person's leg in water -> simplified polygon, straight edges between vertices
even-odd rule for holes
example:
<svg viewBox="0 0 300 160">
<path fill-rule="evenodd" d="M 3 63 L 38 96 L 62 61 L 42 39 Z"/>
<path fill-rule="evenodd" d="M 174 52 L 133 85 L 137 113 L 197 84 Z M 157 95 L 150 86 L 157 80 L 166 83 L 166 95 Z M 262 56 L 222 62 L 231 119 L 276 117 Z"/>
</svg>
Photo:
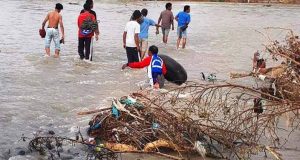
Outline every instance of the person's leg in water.
<svg viewBox="0 0 300 160">
<path fill-rule="evenodd" d="M 164 37 L 166 37 L 165 33 L 165 29 L 164 28 L 160 28 L 162 29 L 163 39 L 163 43 L 166 43 L 166 38 Z"/>
<path fill-rule="evenodd" d="M 48 56 L 50 56 L 50 48 L 45 47 L 47 48 L 45 48 L 46 54 Z"/>
<path fill-rule="evenodd" d="M 163 88 L 164 86 L 165 79 L 163 74 L 159 74 L 157 78 L 157 81 L 159 85 L 159 88 Z"/>
<path fill-rule="evenodd" d="M 139 53 L 136 47 L 134 47 L 133 49 L 133 53 L 132 51 L 133 55 L 132 53 L 133 62 L 139 62 L 140 61 L 139 54 Z"/>
<path fill-rule="evenodd" d="M 164 43 L 167 44 L 168 40 L 168 35 L 164 35 Z"/>
<path fill-rule="evenodd" d="M 168 37 L 170 29 L 165 29 L 165 36 L 164 34 L 165 40 L 166 45 L 168 41 Z"/>
<path fill-rule="evenodd" d="M 180 41 L 181 43 L 182 33 L 180 27 L 178 27 L 177 30 L 178 39 L 177 40 L 177 44 L 176 45 L 177 49 L 179 49 Z"/>
<path fill-rule="evenodd" d="M 179 48 L 179 47 L 181 39 L 179 36 L 177 40 L 177 45 L 176 46 L 178 50 Z"/>
<path fill-rule="evenodd" d="M 46 30 L 45 43 L 45 48 L 46 56 L 50 56 L 50 46 L 52 38 L 52 34 L 50 30 L 50 29 L 47 28 Z"/>
<path fill-rule="evenodd" d="M 161 74 L 157 73 L 152 73 L 153 84 L 153 88 L 155 89 L 159 89 L 160 87 L 158 80 L 158 76 Z"/>
<path fill-rule="evenodd" d="M 186 38 L 182 38 L 182 47 L 184 50 L 186 43 Z"/>
<path fill-rule="evenodd" d="M 141 49 L 140 54 L 140 59 L 142 60 L 144 56 L 145 53 L 143 47 L 143 40 L 141 39 L 139 39 L 139 45 L 141 46 L 140 51 Z"/>
<path fill-rule="evenodd" d="M 78 38 L 78 52 L 81 60 L 85 59 L 84 58 L 84 38 Z"/>
<path fill-rule="evenodd" d="M 186 45 L 187 35 L 187 31 L 186 30 L 181 33 L 182 35 L 182 48 L 184 49 Z"/>
<path fill-rule="evenodd" d="M 60 39 L 58 29 L 53 29 L 53 38 L 55 45 L 55 53 L 54 57 L 57 58 L 59 57 L 60 47 Z"/>
<path fill-rule="evenodd" d="M 59 57 L 59 54 L 60 50 L 59 49 L 55 49 L 55 53 L 54 57 L 57 58 Z"/>
<path fill-rule="evenodd" d="M 148 40 L 147 39 L 144 39 L 140 40 L 141 51 L 140 60 L 142 61 L 144 59 L 145 55 L 146 51 L 147 53 L 148 45 Z"/>
<path fill-rule="evenodd" d="M 88 60 L 89 58 L 90 52 L 91 42 L 91 38 L 85 38 L 85 59 Z"/>
</svg>

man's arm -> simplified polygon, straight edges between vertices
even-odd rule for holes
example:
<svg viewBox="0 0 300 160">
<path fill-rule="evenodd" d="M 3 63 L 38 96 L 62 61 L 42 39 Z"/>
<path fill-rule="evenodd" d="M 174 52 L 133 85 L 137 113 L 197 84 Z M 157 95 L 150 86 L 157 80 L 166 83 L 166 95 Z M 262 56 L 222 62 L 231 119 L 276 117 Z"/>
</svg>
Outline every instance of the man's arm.
<svg viewBox="0 0 300 160">
<path fill-rule="evenodd" d="M 190 14 L 187 18 L 187 23 L 186 21 L 187 25 L 191 22 Z"/>
<path fill-rule="evenodd" d="M 150 25 L 158 27 L 161 27 L 161 24 L 160 26 L 158 22 L 157 25 L 154 20 L 151 19 L 150 24 Z"/>
<path fill-rule="evenodd" d="M 96 41 L 98 41 L 100 32 L 99 31 L 99 27 L 96 17 L 96 12 L 93 18 L 95 19 L 93 19 L 97 26 L 96 31 L 95 29 L 95 33 L 96 37 L 95 35 Z"/>
<path fill-rule="evenodd" d="M 123 47 L 126 48 L 126 39 L 127 33 L 128 32 L 124 31 L 123 36 Z"/>
<path fill-rule="evenodd" d="M 171 26 L 172 24 L 172 30 L 174 30 L 174 21 L 172 20 Z"/>
<path fill-rule="evenodd" d="M 172 12 L 171 20 L 172 30 L 174 30 L 174 17 Z"/>
<path fill-rule="evenodd" d="M 160 24 L 160 23 L 162 19 L 162 14 L 160 14 L 160 16 L 158 20 L 158 23 L 156 24 Z"/>
<path fill-rule="evenodd" d="M 175 20 L 178 21 L 178 13 L 175 17 Z"/>
<path fill-rule="evenodd" d="M 95 31 L 96 37 L 95 35 L 96 41 L 99 39 L 100 30 L 99 32 L 99 26 L 97 26 L 97 29 Z"/>
<path fill-rule="evenodd" d="M 139 33 L 135 33 L 134 37 L 135 43 L 137 47 L 137 50 L 140 51 L 139 42 Z"/>
<path fill-rule="evenodd" d="M 154 20 L 150 19 L 150 25 L 155 26 L 156 26 L 156 34 L 159 34 L 159 27 L 161 27 L 161 24 L 160 26 L 158 22 L 157 25 Z"/>
<path fill-rule="evenodd" d="M 46 23 L 49 19 L 49 13 L 48 13 L 44 20 L 42 24 L 42 29 L 44 29 Z"/>
<path fill-rule="evenodd" d="M 138 52 L 140 52 L 139 39 L 140 27 L 139 23 L 138 25 L 136 25 L 134 32 L 135 33 L 134 36 L 135 43 L 137 47 Z"/>
<path fill-rule="evenodd" d="M 130 63 L 127 65 L 131 68 L 143 68 L 150 65 L 151 57 L 148 57 L 146 58 L 140 62 L 136 62 Z"/>
<path fill-rule="evenodd" d="M 122 69 L 125 69 L 126 67 L 135 68 L 143 68 L 149 65 L 150 65 L 151 57 L 148 57 L 139 62 L 127 63 L 122 66 Z"/>
<path fill-rule="evenodd" d="M 156 34 L 159 34 L 159 27 L 161 27 L 161 25 L 157 24 L 155 24 L 156 28 Z"/>
<path fill-rule="evenodd" d="M 62 17 L 60 14 L 59 21 L 60 27 L 62 34 L 62 38 L 63 40 L 65 36 L 64 32 L 64 28 L 62 18 Z"/>
</svg>

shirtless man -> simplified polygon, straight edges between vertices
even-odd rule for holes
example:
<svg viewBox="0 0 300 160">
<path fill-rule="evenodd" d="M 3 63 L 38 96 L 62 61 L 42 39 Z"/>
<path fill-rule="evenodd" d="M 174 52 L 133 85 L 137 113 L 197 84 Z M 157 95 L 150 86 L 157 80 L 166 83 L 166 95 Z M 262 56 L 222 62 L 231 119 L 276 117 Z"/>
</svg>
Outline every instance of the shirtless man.
<svg viewBox="0 0 300 160">
<path fill-rule="evenodd" d="M 45 44 L 46 55 L 49 56 L 50 56 L 50 44 L 52 39 L 52 37 L 55 44 L 55 53 L 54 57 L 59 57 L 60 45 L 59 33 L 58 26 L 59 23 L 60 27 L 61 30 L 62 34 L 61 40 L 63 44 L 64 40 L 64 28 L 62 20 L 62 16 L 59 14 L 62 9 L 63 9 L 63 5 L 59 3 L 57 3 L 55 7 L 55 10 L 48 13 L 45 19 L 42 24 L 42 29 L 44 29 L 47 22 L 48 20 L 48 26 L 46 31 Z"/>
</svg>

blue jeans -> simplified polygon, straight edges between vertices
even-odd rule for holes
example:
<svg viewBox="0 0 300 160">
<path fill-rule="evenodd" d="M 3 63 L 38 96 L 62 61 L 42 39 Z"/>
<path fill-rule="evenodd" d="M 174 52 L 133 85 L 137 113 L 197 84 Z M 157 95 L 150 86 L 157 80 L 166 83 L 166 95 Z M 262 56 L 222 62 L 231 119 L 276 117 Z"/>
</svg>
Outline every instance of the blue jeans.
<svg viewBox="0 0 300 160">
<path fill-rule="evenodd" d="M 177 30 L 177 34 L 179 38 L 187 38 L 187 29 L 184 31 L 182 33 L 181 29 L 182 28 L 178 26 Z M 182 27 L 183 27 L 183 26 L 182 25 Z"/>
<path fill-rule="evenodd" d="M 46 29 L 45 44 L 45 48 L 50 48 L 51 42 L 53 38 L 53 40 L 55 45 L 55 49 L 58 50 L 60 50 L 60 42 L 59 33 L 58 29 L 54 28 L 48 28 Z"/>
</svg>

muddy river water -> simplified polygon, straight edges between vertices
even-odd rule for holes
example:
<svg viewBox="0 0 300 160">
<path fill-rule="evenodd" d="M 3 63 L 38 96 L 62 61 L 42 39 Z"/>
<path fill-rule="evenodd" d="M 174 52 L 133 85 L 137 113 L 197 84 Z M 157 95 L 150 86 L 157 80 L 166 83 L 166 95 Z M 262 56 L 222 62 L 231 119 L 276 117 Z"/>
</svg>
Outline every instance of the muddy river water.
<svg viewBox="0 0 300 160">
<path fill-rule="evenodd" d="M 77 17 L 84 1 L 79 1 L 80 5 L 70 5 L 71 0 L 61 0 L 64 7 L 62 14 L 65 27 L 66 38 L 59 59 L 43 57 L 44 53 L 44 40 L 39 37 L 38 31 L 47 12 L 53 9 L 56 1 L 48 0 L 0 0 L 1 11 L 0 16 L 0 69 L 0 159 L 6 159 L 4 155 L 9 150 L 21 145 L 18 141 L 22 134 L 31 136 L 34 131 L 50 129 L 63 136 L 73 136 L 78 126 L 86 127 L 90 117 L 80 117 L 75 114 L 80 111 L 110 105 L 112 97 L 119 97 L 139 88 L 138 85 L 144 82 L 146 77 L 145 70 L 129 70 L 121 71 L 121 65 L 127 61 L 125 51 L 122 47 L 122 35 L 124 27 L 133 10 L 145 8 L 149 10 L 148 17 L 156 21 L 160 13 L 164 8 L 165 2 L 131 2 L 126 4 L 122 1 L 96 0 L 94 8 L 100 21 L 100 40 L 94 43 L 94 58 L 92 63 L 80 62 L 77 55 Z M 296 33 L 300 33 L 300 6 L 290 5 L 273 5 L 267 8 L 261 4 L 237 4 L 182 2 L 173 2 L 173 13 L 175 14 L 182 10 L 185 4 L 189 4 L 191 8 L 191 17 L 192 21 L 188 30 L 188 44 L 186 50 L 176 50 L 175 46 L 176 40 L 176 31 L 171 31 L 168 45 L 162 44 L 161 35 L 156 36 L 154 27 L 150 29 L 149 43 L 159 46 L 160 53 L 170 55 L 186 68 L 189 80 L 200 80 L 200 72 L 209 73 L 216 73 L 218 78 L 227 80 L 229 71 L 249 71 L 251 67 L 251 58 L 254 51 L 263 48 L 263 44 L 269 40 L 260 33 L 267 34 L 272 38 L 282 39 L 286 32 L 276 29 L 266 30 L 265 27 L 276 27 L 293 29 Z M 287 146 L 294 149 L 280 151 L 286 159 L 298 159 L 300 156 L 299 146 L 300 135 L 297 131 Z"/>
</svg>

